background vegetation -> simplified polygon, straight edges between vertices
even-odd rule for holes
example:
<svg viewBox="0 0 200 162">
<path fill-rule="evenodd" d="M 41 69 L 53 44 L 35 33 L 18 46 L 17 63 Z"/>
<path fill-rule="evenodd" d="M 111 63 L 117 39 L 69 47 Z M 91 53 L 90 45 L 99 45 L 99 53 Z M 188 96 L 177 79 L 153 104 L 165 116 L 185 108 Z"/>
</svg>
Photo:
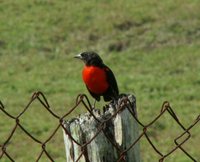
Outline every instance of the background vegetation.
<svg viewBox="0 0 200 162">
<path fill-rule="evenodd" d="M 126 93 L 133 93 L 137 98 L 137 104 L 139 119 L 144 123 L 149 123 L 159 112 L 163 101 L 168 100 L 184 125 L 188 127 L 199 114 L 200 94 L 200 12 L 200 2 L 196 0 L 170 0 L 166 1 L 146 0 L 141 1 L 137 0 L 104 0 L 100 1 L 90 0 L 79 1 L 27 0 L 0 0 L 0 100 L 4 103 L 6 110 L 16 116 L 28 102 L 33 92 L 40 90 L 46 95 L 53 110 L 60 115 L 66 113 L 75 103 L 76 96 L 80 93 L 88 93 L 81 79 L 81 69 L 83 64 L 72 57 L 76 54 L 88 50 L 94 50 L 100 54 L 106 64 L 110 66 L 117 78 L 120 91 Z M 21 120 L 22 124 L 35 136 L 43 141 L 53 131 L 57 123 L 38 103 L 34 103 Z M 172 140 L 182 132 L 167 114 L 149 130 L 151 137 L 165 155 L 174 145 Z M 41 149 L 39 145 L 35 144 L 22 132 L 18 130 L 7 149 L 17 161 L 34 161 Z M 64 148 L 61 129 L 47 147 L 51 155 L 57 161 L 65 161 Z M 199 133 L 200 129 L 198 124 L 192 131 L 193 137 L 183 146 L 190 154 L 200 161 L 199 146 Z M 0 113 L 0 143 L 4 143 L 15 123 Z M 143 161 L 157 161 L 158 157 L 152 150 L 144 138 L 141 143 Z M 187 162 L 190 160 L 180 151 L 176 151 L 176 153 L 170 156 L 167 161 Z M 86 110 L 79 109 L 74 115 L 81 113 Z M 101 101 L 97 106 L 102 107 L 105 103 Z M 41 161 L 47 161 L 45 155 Z M 2 161 L 9 161 L 4 157 Z"/>
</svg>

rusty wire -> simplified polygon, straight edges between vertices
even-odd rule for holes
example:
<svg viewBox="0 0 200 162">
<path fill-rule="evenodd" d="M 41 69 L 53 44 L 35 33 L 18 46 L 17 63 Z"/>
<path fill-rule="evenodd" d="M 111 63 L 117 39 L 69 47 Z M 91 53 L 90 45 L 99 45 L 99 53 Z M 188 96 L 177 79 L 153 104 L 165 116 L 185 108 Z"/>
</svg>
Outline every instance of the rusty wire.
<svg viewBox="0 0 200 162">
<path fill-rule="evenodd" d="M 87 96 L 83 94 L 78 95 L 76 101 L 75 106 L 68 110 L 66 114 L 59 116 L 51 110 L 50 106 L 45 96 L 42 92 L 35 92 L 32 96 L 30 100 L 23 110 L 16 116 L 14 116 L 6 111 L 5 107 L 0 100 L 0 108 L 1 112 L 5 114 L 5 115 L 16 122 L 5 141 L 2 143 L 0 143 L 0 148 L 1 150 L 0 155 L 0 159 L 5 156 L 11 161 L 14 162 L 15 160 L 10 154 L 7 150 L 8 144 L 11 140 L 14 134 L 17 129 L 21 129 L 27 136 L 31 138 L 33 142 L 40 144 L 41 148 L 41 152 L 39 154 L 36 158 L 36 162 L 40 160 L 44 153 L 50 161 L 54 161 L 53 157 L 50 155 L 46 149 L 46 145 L 54 136 L 59 129 L 62 128 L 72 141 L 77 144 L 81 148 L 82 152 L 76 160 L 78 162 L 82 156 L 86 154 L 86 148 L 98 135 L 102 131 L 107 138 L 116 149 L 120 158 L 116 162 L 126 162 L 126 154 L 130 149 L 134 147 L 137 142 L 142 138 L 146 138 L 149 144 L 152 148 L 160 157 L 158 162 L 163 162 L 164 160 L 178 149 L 180 149 L 184 154 L 186 156 L 193 161 L 197 161 L 189 152 L 182 147 L 183 144 L 186 143 L 191 136 L 190 130 L 195 127 L 200 120 L 200 115 L 193 121 L 189 127 L 185 128 L 179 120 L 177 116 L 167 101 L 163 103 L 160 114 L 155 117 L 151 122 L 145 125 L 140 121 L 131 107 L 126 105 L 131 105 L 128 97 L 122 100 L 117 109 L 113 115 L 104 121 L 100 121 L 93 113 L 93 109 Z M 143 128 L 142 132 L 135 141 L 131 141 L 129 147 L 123 150 L 111 139 L 109 137 L 104 130 L 106 122 L 110 120 L 114 117 L 121 111 L 125 108 L 126 106 L 137 123 Z M 35 137 L 27 130 L 20 124 L 20 119 L 29 108 L 32 103 L 37 100 L 45 109 L 50 114 L 56 119 L 58 120 L 58 124 L 54 130 L 48 138 L 44 142 Z M 82 144 L 75 140 L 68 130 L 64 127 L 64 118 L 66 117 L 79 107 L 80 104 L 84 105 L 84 107 L 94 118 L 99 124 L 98 130 L 94 136 L 88 141 Z M 173 139 L 176 146 L 169 151 L 168 153 L 164 154 L 156 147 L 151 139 L 147 133 L 148 128 L 151 126 L 162 117 L 167 112 L 179 126 L 182 130 L 182 134 L 177 137 Z M 177 141 L 185 135 L 188 136 L 180 142 Z"/>
</svg>

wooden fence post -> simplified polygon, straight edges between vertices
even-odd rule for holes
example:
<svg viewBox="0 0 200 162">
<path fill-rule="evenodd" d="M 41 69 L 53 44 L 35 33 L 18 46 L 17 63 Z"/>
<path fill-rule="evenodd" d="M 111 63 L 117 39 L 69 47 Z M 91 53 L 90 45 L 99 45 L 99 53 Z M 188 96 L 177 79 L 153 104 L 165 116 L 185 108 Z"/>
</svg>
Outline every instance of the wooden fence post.
<svg viewBox="0 0 200 162">
<path fill-rule="evenodd" d="M 136 108 L 136 98 L 132 95 L 127 95 L 126 97 L 124 96 L 118 100 L 118 104 L 114 105 L 111 103 L 107 106 L 105 111 L 101 114 L 99 110 L 95 109 L 94 108 L 93 113 L 100 122 L 97 121 L 89 112 L 77 118 L 64 122 L 64 127 L 78 143 L 82 145 L 83 147 L 80 146 L 73 141 L 69 135 L 64 132 L 64 140 L 66 151 L 67 162 L 116 162 L 120 159 L 121 161 L 132 162 L 140 162 L 140 153 L 139 142 L 136 143 L 131 149 L 126 152 L 125 150 L 127 149 L 138 139 L 139 135 L 138 128 L 138 124 L 134 118 L 129 111 L 128 106 L 134 112 L 137 117 Z M 123 103 L 128 96 L 130 103 L 126 104 L 122 107 Z M 121 106 L 116 106 L 120 104 L 122 102 Z M 121 154 L 124 150 L 124 154 Z M 123 156 L 123 158 L 119 158 Z"/>
</svg>

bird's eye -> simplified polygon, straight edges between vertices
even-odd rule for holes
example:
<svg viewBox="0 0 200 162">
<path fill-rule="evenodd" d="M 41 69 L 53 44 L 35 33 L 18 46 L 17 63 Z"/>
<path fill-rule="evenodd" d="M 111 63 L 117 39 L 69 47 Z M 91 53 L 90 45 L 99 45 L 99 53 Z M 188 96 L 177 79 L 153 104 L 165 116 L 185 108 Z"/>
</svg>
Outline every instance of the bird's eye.
<svg viewBox="0 0 200 162">
<path fill-rule="evenodd" d="M 85 53 L 82 53 L 81 56 L 84 57 L 85 57 Z"/>
</svg>

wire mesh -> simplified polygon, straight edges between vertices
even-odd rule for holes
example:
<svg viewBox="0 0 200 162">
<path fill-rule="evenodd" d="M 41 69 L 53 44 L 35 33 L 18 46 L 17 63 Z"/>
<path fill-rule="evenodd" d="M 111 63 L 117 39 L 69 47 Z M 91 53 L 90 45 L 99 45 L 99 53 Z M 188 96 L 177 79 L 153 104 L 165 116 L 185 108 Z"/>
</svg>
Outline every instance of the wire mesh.
<svg viewBox="0 0 200 162">
<path fill-rule="evenodd" d="M 82 152 L 76 160 L 78 162 L 83 155 L 85 154 L 86 148 L 98 135 L 102 131 L 111 143 L 116 149 L 120 156 L 117 161 L 118 162 L 126 161 L 126 153 L 132 148 L 143 138 L 146 138 L 149 144 L 154 151 L 159 157 L 158 161 L 161 162 L 163 161 L 172 154 L 176 152 L 178 149 L 182 151 L 183 155 L 188 157 L 192 161 L 198 161 L 187 150 L 182 147 L 184 143 L 186 143 L 192 137 L 191 130 L 196 127 L 200 120 L 200 115 L 198 115 L 196 119 L 186 128 L 180 121 L 170 105 L 169 102 L 164 102 L 161 109 L 160 113 L 149 123 L 145 125 L 140 121 L 131 107 L 125 105 L 130 104 L 129 98 L 125 98 L 119 106 L 114 115 L 113 115 L 108 119 L 103 122 L 97 119 L 97 118 L 93 112 L 93 108 L 87 96 L 83 94 L 78 95 L 74 107 L 70 108 L 67 113 L 61 116 L 57 115 L 51 108 L 45 96 L 42 92 L 35 92 L 28 103 L 20 113 L 16 116 L 14 116 L 10 113 L 6 111 L 4 105 L 0 100 L 0 109 L 2 113 L 15 122 L 14 126 L 11 130 L 3 143 L 0 143 L 1 152 L 0 153 L 0 161 L 4 157 L 14 162 L 16 160 L 12 156 L 7 149 L 10 145 L 10 141 L 11 141 L 17 129 L 21 130 L 31 139 L 33 143 L 38 143 L 41 147 L 41 152 L 36 156 L 36 161 L 39 161 L 44 154 L 51 161 L 55 161 L 53 157 L 46 148 L 46 146 L 52 139 L 55 135 L 59 129 L 63 129 L 65 132 L 71 139 L 74 142 L 81 148 Z M 104 126 L 107 121 L 114 117 L 118 113 L 125 108 L 127 107 L 131 115 L 142 128 L 142 130 L 138 137 L 135 141 L 130 141 L 130 146 L 123 150 L 111 139 L 107 135 L 104 130 Z M 46 111 L 47 112 L 58 121 L 58 125 L 55 127 L 53 132 L 43 141 L 37 138 L 28 131 L 20 122 L 21 118 L 25 115 L 25 113 L 35 101 L 39 101 L 39 102 Z M 98 130 L 94 136 L 88 141 L 83 144 L 81 144 L 77 141 L 74 138 L 70 133 L 64 126 L 64 118 L 68 117 L 74 111 L 78 108 L 81 103 L 84 107 L 96 121 L 100 123 Z M 147 130 L 166 113 L 168 113 L 178 125 L 183 132 L 174 139 L 171 139 L 175 142 L 175 147 L 170 150 L 165 154 L 164 154 L 156 147 L 154 143 L 148 135 Z"/>
</svg>

